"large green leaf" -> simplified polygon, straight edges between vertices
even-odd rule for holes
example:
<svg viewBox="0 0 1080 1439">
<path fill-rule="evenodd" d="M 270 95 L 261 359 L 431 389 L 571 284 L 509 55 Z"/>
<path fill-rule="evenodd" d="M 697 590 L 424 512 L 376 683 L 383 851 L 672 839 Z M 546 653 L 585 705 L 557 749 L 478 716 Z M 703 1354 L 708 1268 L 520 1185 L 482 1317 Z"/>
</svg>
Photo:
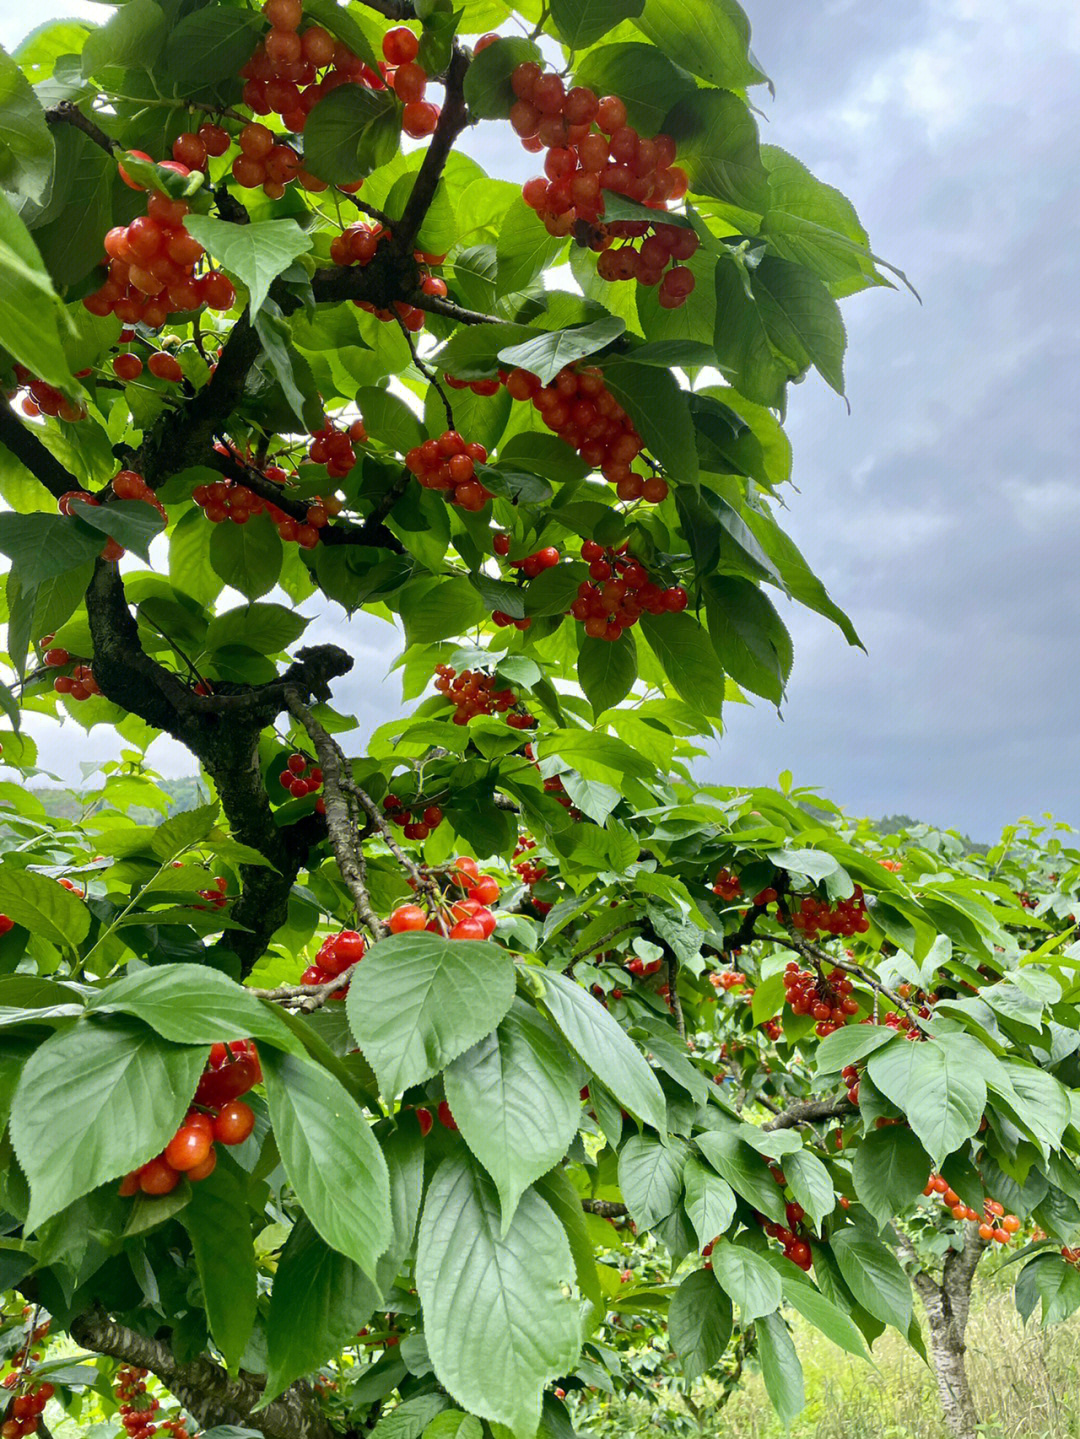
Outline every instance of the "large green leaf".
<svg viewBox="0 0 1080 1439">
<path fill-rule="evenodd" d="M 911 1285 L 891 1250 L 878 1240 L 870 1237 L 850 1226 L 834 1232 L 830 1240 L 830 1248 L 837 1261 L 842 1275 L 858 1303 L 876 1318 L 906 1334 L 912 1313 Z"/>
<path fill-rule="evenodd" d="M 259 603 L 235 607 L 214 617 L 207 628 L 204 644 L 206 650 L 211 651 L 228 646 L 241 646 L 263 654 L 273 654 L 285 649 L 296 641 L 303 633 L 308 621 L 294 610 L 278 604 Z"/>
<path fill-rule="evenodd" d="M 223 221 L 207 215 L 188 215 L 184 221 L 185 227 L 223 267 L 241 281 L 249 290 L 249 313 L 253 316 L 261 307 L 272 281 L 286 269 L 297 256 L 311 249 L 313 240 L 291 219 L 261 221 L 244 225 Z"/>
<path fill-rule="evenodd" d="M 762 590 L 745 578 L 714 574 L 705 582 L 706 610 L 710 637 L 719 660 L 728 674 L 741 686 L 778 704 L 783 696 L 793 659 L 790 636 L 774 606 Z"/>
<path fill-rule="evenodd" d="M 170 81 L 182 95 L 232 78 L 250 57 L 261 29 L 260 17 L 251 11 L 220 6 L 201 9 L 187 15 L 170 28 L 165 48 L 164 65 Z"/>
<path fill-rule="evenodd" d="M 646 0 L 552 0 L 551 16 L 562 40 L 572 50 L 579 50 L 590 46 L 623 21 L 640 17 Z"/>
<path fill-rule="evenodd" d="M 326 1245 L 305 1217 L 301 1216 L 289 1235 L 274 1277 L 266 1328 L 268 1359 L 266 1398 L 273 1398 L 289 1386 L 294 1380 L 314 1370 L 356 1338 L 356 1333 L 372 1314 L 380 1298 L 378 1290 L 353 1261 Z"/>
<path fill-rule="evenodd" d="M 793 361 L 789 363 L 774 350 L 758 306 L 749 291 L 745 268 L 734 257 L 721 259 L 715 267 L 714 286 L 716 300 L 714 345 L 718 363 L 739 393 L 758 405 L 772 409 L 783 410 L 787 382 L 799 371 Z"/>
<path fill-rule="evenodd" d="M 905 1127 L 890 1126 L 866 1134 L 855 1151 L 852 1173 L 856 1192 L 860 1200 L 882 1225 L 902 1213 L 912 1205 L 923 1188 L 932 1165 L 917 1137 Z"/>
<path fill-rule="evenodd" d="M 352 979 L 346 1004 L 350 1026 L 360 1048 L 378 1076 L 381 1092 L 387 1100 L 444 1069 L 450 1062 L 491 1033 L 510 1008 L 514 992 L 513 963 L 507 951 L 492 943 L 449 940 L 432 933 L 394 935 L 373 946 Z"/>
<path fill-rule="evenodd" d="M 678 695 L 702 714 L 715 719 L 720 717 L 725 695 L 724 671 L 710 636 L 694 617 L 685 612 L 641 615 L 640 628 Z"/>
<path fill-rule="evenodd" d="M 191 1198 L 178 1216 L 191 1239 L 211 1336 L 231 1371 L 236 1372 L 255 1320 L 257 1296 L 256 1262 L 244 1187 L 232 1166 L 218 1163 L 212 1175 L 192 1186 Z"/>
<path fill-rule="evenodd" d="M 579 1304 L 561 1287 L 574 1275 L 571 1254 L 562 1225 L 536 1192 L 526 1190 L 504 1235 L 495 1186 L 471 1159 L 460 1153 L 445 1160 L 432 1177 L 418 1237 L 416 1282 L 423 1307 L 426 1343 L 437 1376 L 451 1396 L 475 1414 L 509 1427 L 518 1439 L 532 1439 L 539 1422 L 543 1389 L 549 1380 L 573 1369 L 580 1346 Z"/>
<path fill-rule="evenodd" d="M 143 1021 L 164 1038 L 181 1044 L 204 1044 L 248 1037 L 267 1042 L 278 1048 L 302 1055 L 305 1049 L 273 1007 L 255 997 L 224 974 L 204 965 L 179 963 L 156 966 L 126 975 L 97 991 L 90 1000 L 89 1010 L 101 1013 L 128 1013 Z"/>
<path fill-rule="evenodd" d="M 801 370 L 813 364 L 828 384 L 840 394 L 844 393 L 843 358 L 846 346 L 846 333 L 837 303 L 817 277 L 801 266 L 775 257 L 765 257 L 752 273 L 751 283 L 762 321 L 774 347 Z"/>
<path fill-rule="evenodd" d="M 769 204 L 768 174 L 761 159 L 757 127 L 745 102 L 727 90 L 700 89 L 676 103 L 665 118 L 664 129 L 676 141 L 679 165 L 687 171 L 692 191 L 722 200 L 743 210 L 764 214 Z"/>
<path fill-rule="evenodd" d="M 12 1106 L 11 1131 L 17 1157 L 30 1184 L 31 1202 L 26 1227 L 27 1233 L 89 1191 L 151 1160 L 172 1137 L 189 1105 L 207 1056 L 207 1049 L 173 1045 L 139 1022 L 120 1018 L 83 1020 L 45 1040 L 26 1064 Z"/>
<path fill-rule="evenodd" d="M 652 455 L 658 460 L 673 481 L 683 484 L 694 484 L 698 477 L 698 461 L 687 395 L 670 371 L 626 360 L 605 366 L 604 376 L 607 387 L 627 412 Z"/>
<path fill-rule="evenodd" d="M 666 1133 L 666 1105 L 660 1084 L 641 1052 L 614 1018 L 575 981 L 556 971 L 543 971 L 544 988 L 543 1004 L 574 1050 L 591 1071 L 628 1111 L 662 1133 Z"/>
<path fill-rule="evenodd" d="M 499 358 L 505 365 L 520 367 L 535 374 L 546 385 L 555 378 L 563 368 L 606 347 L 626 330 L 625 321 L 616 316 L 607 316 L 588 324 L 546 332 L 526 341 L 505 346 L 498 351 Z"/>
<path fill-rule="evenodd" d="M 15 62 L 4 50 L 0 48 L 0 187 L 20 194 L 31 200 L 40 200 L 48 188 L 52 173 L 54 146 L 41 103 L 28 80 Z"/>
<path fill-rule="evenodd" d="M 904 1113 L 927 1153 L 938 1167 L 944 1159 L 977 1131 L 986 1105 L 986 1080 L 972 1064 L 966 1049 L 950 1045 L 950 1036 L 913 1043 L 900 1038 L 871 1056 L 866 1068 L 875 1086 Z"/>
<path fill-rule="evenodd" d="M 650 1229 L 673 1212 L 679 1202 L 683 1183 L 683 1166 L 687 1156 L 685 1147 L 677 1142 L 665 1144 L 651 1135 L 633 1135 L 623 1145 L 618 1158 L 618 1179 L 625 1203 L 639 1229 Z"/>
<path fill-rule="evenodd" d="M 686 1276 L 672 1297 L 668 1314 L 668 1337 L 686 1377 L 691 1380 L 706 1373 L 720 1359 L 731 1337 L 733 1318 L 731 1301 L 708 1270 L 701 1269 Z"/>
<path fill-rule="evenodd" d="M 86 904 L 54 879 L 9 865 L 0 865 L 0 911 L 18 924 L 61 948 L 74 948 L 86 938 L 90 925 L 90 912 Z"/>
<path fill-rule="evenodd" d="M 695 1157 L 689 1156 L 684 1166 L 685 1206 L 702 1248 L 727 1231 L 735 1215 L 736 1201 L 734 1192 L 728 1182 L 702 1164 Z"/>
<path fill-rule="evenodd" d="M 270 590 L 278 580 L 283 562 L 283 547 L 276 528 L 265 515 L 257 515 L 241 526 L 226 522 L 213 526 L 209 542 L 209 558 L 214 571 L 223 581 L 252 601 Z"/>
<path fill-rule="evenodd" d="M 555 1167 L 536 1183 L 535 1190 L 549 1205 L 563 1224 L 571 1248 L 578 1286 L 582 1294 L 599 1312 L 605 1305 L 595 1255 L 595 1246 L 581 1204 L 581 1197 L 570 1178 L 565 1168 Z"/>
<path fill-rule="evenodd" d="M 750 54 L 750 21 L 735 0 L 646 0 L 643 11 L 635 21 L 636 27 L 666 55 L 685 69 L 714 85 L 735 89 L 762 82 L 767 78 L 757 67 Z"/>
<path fill-rule="evenodd" d="M 499 224 L 496 246 L 497 264 L 497 294 L 501 297 L 524 289 L 548 267 L 563 248 L 566 242 L 549 235 L 535 212 L 519 198 L 512 204 Z"/>
<path fill-rule="evenodd" d="M 722 1240 L 714 1247 L 711 1258 L 713 1273 L 718 1283 L 739 1307 L 743 1324 L 775 1311 L 781 1302 L 782 1292 L 780 1277 L 763 1256 L 744 1246 Z"/>
<path fill-rule="evenodd" d="M 383 1142 L 383 1151 L 389 1174 L 392 1236 L 389 1247 L 379 1260 L 376 1276 L 378 1288 L 384 1294 L 390 1289 L 410 1251 L 420 1213 L 424 1181 L 424 1146 L 418 1123 L 411 1117 L 400 1115 L 397 1127 Z"/>
<path fill-rule="evenodd" d="M 758 1351 L 765 1387 L 773 1406 L 783 1422 L 788 1426 L 806 1404 L 802 1368 L 790 1333 L 781 1315 L 775 1312 L 761 1320 L 757 1328 Z"/>
<path fill-rule="evenodd" d="M 631 629 L 625 629 L 618 641 L 610 642 L 585 636 L 581 638 L 578 665 L 578 680 L 596 716 L 605 710 L 618 704 L 627 696 L 637 676 L 638 668 L 636 643 Z"/>
<path fill-rule="evenodd" d="M 449 1064 L 444 1077 L 447 1100 L 467 1144 L 494 1180 L 499 1194 L 504 1232 L 508 1228 L 521 1193 L 562 1158 L 576 1133 L 580 1119 L 580 1066 L 575 1056 L 542 1016 L 529 1005 L 518 999 L 494 1032 Z"/>
<path fill-rule="evenodd" d="M 819 1227 L 823 1218 L 836 1208 L 836 1199 L 831 1178 L 828 1170 L 819 1158 L 807 1149 L 801 1149 L 784 1158 L 784 1172 L 795 1199 L 804 1209 L 809 1216 L 815 1228 Z"/>
<path fill-rule="evenodd" d="M 693 80 L 660 49 L 650 44 L 631 42 L 599 46 L 583 56 L 575 71 L 574 78 L 576 84 L 593 88 L 597 94 L 617 94 L 626 104 L 628 123 L 650 137 L 662 130 L 667 112 L 680 97 L 692 94 L 697 90 Z"/>
<path fill-rule="evenodd" d="M 541 61 L 541 54 L 535 43 L 520 36 L 506 36 L 496 45 L 492 45 L 474 56 L 466 74 L 464 84 L 464 96 L 471 117 L 478 119 L 506 119 L 516 99 L 510 81 L 513 70 L 520 64 Z"/>
<path fill-rule="evenodd" d="M 91 31 L 82 49 L 82 76 L 99 75 L 107 67 L 146 67 L 154 63 L 165 41 L 168 25 L 165 13 L 153 0 L 131 0 L 118 8 L 107 23 Z"/>
<path fill-rule="evenodd" d="M 0 345 L 38 377 L 68 392 L 75 386 L 60 338 L 68 329 L 68 322 L 42 258 L 25 226 L 6 197 L 0 192 Z"/>
<path fill-rule="evenodd" d="M 784 1199 L 763 1158 L 734 1133 L 727 1130 L 716 1130 L 696 1136 L 696 1144 L 708 1162 L 736 1192 L 767 1216 L 781 1223 L 785 1222 Z"/>
<path fill-rule="evenodd" d="M 312 1225 L 326 1243 L 355 1262 L 367 1274 L 374 1277 L 377 1260 L 391 1241 L 389 1181 L 386 1163 L 365 1115 L 337 1079 L 316 1063 L 268 1049 L 262 1057 L 272 1127 L 286 1175 Z"/>
</svg>

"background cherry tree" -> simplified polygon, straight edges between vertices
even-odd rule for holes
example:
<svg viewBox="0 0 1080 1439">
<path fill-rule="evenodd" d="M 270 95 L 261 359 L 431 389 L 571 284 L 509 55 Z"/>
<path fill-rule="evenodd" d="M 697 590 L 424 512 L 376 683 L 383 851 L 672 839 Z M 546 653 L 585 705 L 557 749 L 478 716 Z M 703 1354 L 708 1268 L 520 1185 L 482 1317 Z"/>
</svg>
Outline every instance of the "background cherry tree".
<svg viewBox="0 0 1080 1439">
<path fill-rule="evenodd" d="M 718 733 L 725 702 L 783 699 L 793 648 L 769 592 L 804 604 L 859 640 L 779 523 L 792 457 L 781 425 L 788 386 L 813 370 L 843 393 L 841 299 L 902 277 L 874 256 L 850 202 L 758 135 L 749 93 L 766 81 L 732 0 L 528 4 L 269 0 L 265 7 L 129 0 L 102 26 L 55 21 L 0 58 L 0 486 L 10 686 L 0 687 L 5 763 L 34 775 L 26 712 L 115 731 L 116 755 L 78 820 L 57 821 L 18 779 L 1 785 L 0 1086 L 6 1439 L 113 1414 L 133 1439 L 200 1426 L 225 1436 L 567 1436 L 593 1388 L 629 1386 L 627 1317 L 666 1332 L 682 1383 L 756 1364 L 785 1419 L 804 1402 L 791 1311 L 860 1358 L 887 1325 L 925 1351 L 908 1274 L 916 1276 L 949 1425 L 973 1435 L 958 1300 L 985 1251 L 1020 1254 L 1018 1302 L 1052 1320 L 1078 1304 L 1074 852 L 1010 835 L 986 863 L 937 836 L 885 842 L 807 791 L 703 788 L 692 779 L 698 740 Z M 304 601 L 399 624 L 405 714 L 363 741 L 334 696 L 354 657 L 333 643 L 301 647 Z M 162 733 L 188 747 L 210 801 L 172 817 L 144 751 Z M 480 121 L 536 156 L 537 177 L 521 188 L 486 174 L 464 149 Z"/>
</svg>

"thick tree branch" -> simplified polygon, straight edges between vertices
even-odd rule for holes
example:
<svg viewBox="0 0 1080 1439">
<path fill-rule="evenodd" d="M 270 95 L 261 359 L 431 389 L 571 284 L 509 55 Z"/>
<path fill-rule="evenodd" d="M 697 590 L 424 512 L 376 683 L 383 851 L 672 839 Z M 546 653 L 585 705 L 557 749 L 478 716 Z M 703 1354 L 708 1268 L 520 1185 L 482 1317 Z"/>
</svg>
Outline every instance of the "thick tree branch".
<svg viewBox="0 0 1080 1439">
<path fill-rule="evenodd" d="M 394 227 L 394 245 L 400 254 L 411 254 L 424 219 L 431 205 L 455 140 L 469 122 L 462 86 L 472 57 L 455 43 L 445 78 L 445 94 L 438 122 L 400 221 Z"/>
<path fill-rule="evenodd" d="M 581 1206 L 584 1211 L 602 1218 L 611 1219 L 625 1217 L 629 1212 L 626 1205 L 620 1202 L 586 1198 L 581 1200 Z"/>
<path fill-rule="evenodd" d="M 78 487 L 78 483 L 33 433 L 32 429 L 21 422 L 8 404 L 0 398 L 0 443 L 57 499 L 66 492 Z"/>
<path fill-rule="evenodd" d="M 814 1100 L 800 1101 L 782 1112 L 762 1126 L 763 1131 L 772 1131 L 790 1128 L 806 1123 L 812 1123 L 844 1117 L 857 1112 L 857 1108 L 844 1096 L 829 1100 Z"/>
<path fill-rule="evenodd" d="M 121 143 L 108 135 L 78 109 L 75 103 L 66 99 L 45 110 L 45 120 L 48 125 L 66 124 L 80 130 L 101 148 L 111 154 L 122 149 Z"/>
<path fill-rule="evenodd" d="M 265 1381 L 242 1372 L 234 1379 L 205 1355 L 181 1365 L 163 1341 L 147 1337 L 110 1319 L 101 1309 L 95 1309 L 74 1317 L 69 1331 L 73 1339 L 87 1349 L 148 1370 L 156 1376 L 205 1429 L 227 1424 L 259 1431 L 269 1439 L 335 1439 L 336 1432 L 321 1411 L 316 1396 L 305 1381 L 300 1381 L 256 1413 Z"/>
</svg>

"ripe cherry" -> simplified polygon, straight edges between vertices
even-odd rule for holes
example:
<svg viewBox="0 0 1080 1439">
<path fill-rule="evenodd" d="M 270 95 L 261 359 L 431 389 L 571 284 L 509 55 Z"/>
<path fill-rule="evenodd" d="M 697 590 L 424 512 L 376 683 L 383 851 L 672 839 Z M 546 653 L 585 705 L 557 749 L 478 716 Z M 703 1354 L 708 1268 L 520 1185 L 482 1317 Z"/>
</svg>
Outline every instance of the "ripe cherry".
<svg viewBox="0 0 1080 1439">
<path fill-rule="evenodd" d="M 213 1137 L 222 1144 L 231 1146 L 243 1143 L 252 1132 L 255 1122 L 255 1115 L 251 1108 L 242 1101 L 237 1100 L 229 1103 L 222 1108 L 213 1123 Z"/>
<path fill-rule="evenodd" d="M 462 940 L 479 941 L 485 939 L 484 927 L 476 917 L 467 916 L 455 924 L 450 933 L 450 940 Z"/>
<path fill-rule="evenodd" d="M 416 1115 L 422 1138 L 427 1136 L 433 1126 L 433 1117 L 430 1110 L 424 1107 L 418 1107 L 416 1110 Z"/>
<path fill-rule="evenodd" d="M 196 1182 L 206 1179 L 216 1169 L 217 1157 L 217 1149 L 212 1146 L 202 1164 L 188 1171 L 189 1180 Z"/>
<path fill-rule="evenodd" d="M 416 904 L 406 904 L 400 906 L 391 913 L 389 920 L 389 926 L 391 933 L 396 934 L 423 930 L 427 922 L 427 917 L 424 911 Z"/>
<path fill-rule="evenodd" d="M 441 1124 L 449 1130 L 453 1131 L 457 1131 L 458 1127 L 448 1103 L 444 1100 L 439 1103 L 437 1110 L 437 1115 Z"/>
<path fill-rule="evenodd" d="M 483 905 L 489 905 L 497 899 L 501 891 L 497 880 L 493 876 L 484 875 L 477 879 L 471 890 L 471 896 Z"/>
<path fill-rule="evenodd" d="M 139 1186 L 142 1192 L 149 1195 L 163 1195 L 171 1192 L 179 1183 L 180 1173 L 170 1165 L 162 1154 L 151 1160 L 139 1170 Z"/>
<path fill-rule="evenodd" d="M 183 1172 L 196 1168 L 204 1162 L 212 1144 L 212 1137 L 206 1133 L 202 1127 L 182 1125 L 164 1151 L 165 1160 L 175 1170 Z"/>
</svg>

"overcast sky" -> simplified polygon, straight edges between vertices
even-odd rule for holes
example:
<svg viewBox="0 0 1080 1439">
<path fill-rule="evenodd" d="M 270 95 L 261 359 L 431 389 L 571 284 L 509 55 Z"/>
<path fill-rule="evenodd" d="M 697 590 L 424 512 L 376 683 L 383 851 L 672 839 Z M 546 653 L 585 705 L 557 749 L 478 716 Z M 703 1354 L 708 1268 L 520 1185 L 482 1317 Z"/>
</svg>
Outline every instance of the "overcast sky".
<svg viewBox="0 0 1080 1439">
<path fill-rule="evenodd" d="M 778 92 L 756 91 L 764 138 L 791 151 L 855 202 L 877 252 L 906 271 L 923 298 L 921 307 L 906 291 L 870 291 L 846 302 L 850 410 L 816 378 L 792 390 L 788 419 L 798 491 L 790 496 L 789 530 L 859 630 L 869 653 L 852 650 L 821 618 L 791 610 L 796 665 L 782 721 L 765 703 L 729 709 L 727 734 L 700 774 L 727 783 L 769 783 L 786 767 L 857 814 L 903 812 L 988 838 L 1016 816 L 1048 810 L 1080 824 L 1080 476 L 1080 126 L 1080 7 L 1067 0 L 744 0 L 754 26 L 753 49 Z M 357 654 L 357 667 L 338 695 L 371 728 L 398 709 L 398 681 L 383 676 L 397 646 L 387 626 L 363 617 L 332 629 Z M 493 174 L 524 179 L 533 163 L 497 133 L 474 137 L 473 151 Z M 71 731 L 33 722 L 45 766 L 74 774 Z M 160 743 L 152 755 L 167 773 L 190 772 L 183 751 Z M 110 12 L 49 0 L 33 15 Z M 13 7 L 3 6 L 0 33 L 6 46 L 20 37 Z M 103 732 L 95 732 L 84 753 L 104 757 L 114 751 Z"/>
</svg>

